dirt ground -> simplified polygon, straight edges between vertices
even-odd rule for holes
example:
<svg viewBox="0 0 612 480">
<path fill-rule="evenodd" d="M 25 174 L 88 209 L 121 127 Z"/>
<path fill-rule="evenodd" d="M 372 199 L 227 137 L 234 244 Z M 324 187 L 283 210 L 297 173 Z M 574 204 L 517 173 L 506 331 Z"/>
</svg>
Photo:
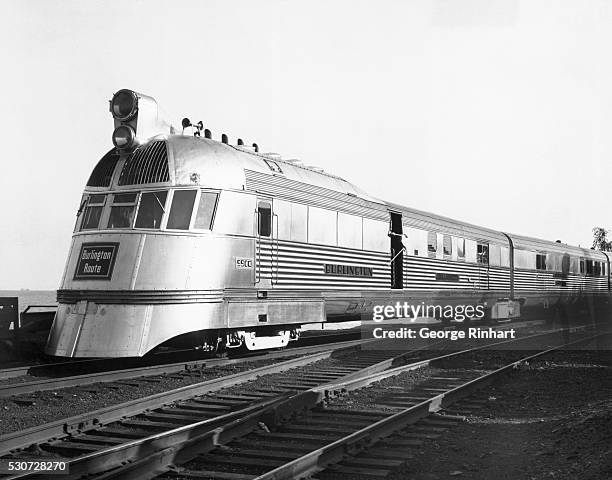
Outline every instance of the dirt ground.
<svg viewBox="0 0 612 480">
<path fill-rule="evenodd" d="M 562 352 L 544 361 L 520 368 L 502 382 L 476 397 L 487 401 L 478 411 L 458 411 L 467 416 L 467 421 L 452 428 L 435 440 L 429 440 L 413 452 L 415 457 L 387 478 L 395 480 L 411 478 L 417 480 L 458 479 L 483 480 L 549 479 L 564 480 L 612 480 L 612 352 Z"/>
</svg>

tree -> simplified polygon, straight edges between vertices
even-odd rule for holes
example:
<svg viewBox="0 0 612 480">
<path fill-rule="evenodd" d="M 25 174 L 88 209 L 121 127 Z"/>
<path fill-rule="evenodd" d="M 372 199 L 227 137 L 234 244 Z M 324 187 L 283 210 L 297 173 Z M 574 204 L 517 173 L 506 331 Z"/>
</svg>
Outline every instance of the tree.
<svg viewBox="0 0 612 480">
<path fill-rule="evenodd" d="M 594 238 L 593 243 L 593 249 L 605 251 L 612 251 L 612 241 L 607 241 L 607 234 L 610 232 L 601 227 L 593 227 L 593 234 Z"/>
</svg>

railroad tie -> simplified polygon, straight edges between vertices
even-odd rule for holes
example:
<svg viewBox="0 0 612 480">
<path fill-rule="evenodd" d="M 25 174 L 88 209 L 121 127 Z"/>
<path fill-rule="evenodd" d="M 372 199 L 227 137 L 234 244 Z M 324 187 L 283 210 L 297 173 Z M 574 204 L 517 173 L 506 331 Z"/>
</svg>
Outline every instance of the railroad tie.
<svg viewBox="0 0 612 480">
<path fill-rule="evenodd" d="M 256 475 L 243 474 L 230 472 L 221 472 L 205 470 L 198 470 L 198 471 L 181 468 L 164 474 L 166 477 L 173 478 L 182 478 L 205 479 L 228 480 L 250 480 L 256 477 Z"/>
</svg>

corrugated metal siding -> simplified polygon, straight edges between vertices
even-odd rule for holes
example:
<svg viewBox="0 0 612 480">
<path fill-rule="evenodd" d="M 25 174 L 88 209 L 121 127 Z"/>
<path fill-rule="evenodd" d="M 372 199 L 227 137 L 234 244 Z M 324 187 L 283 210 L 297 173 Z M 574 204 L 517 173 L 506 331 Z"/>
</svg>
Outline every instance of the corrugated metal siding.
<svg viewBox="0 0 612 480">
<path fill-rule="evenodd" d="M 269 195 L 273 197 L 336 211 L 357 215 L 368 218 L 387 221 L 389 217 L 386 205 L 371 202 L 339 192 L 273 175 L 261 173 L 245 169 L 246 183 L 247 189 Z"/>
<path fill-rule="evenodd" d="M 293 289 L 368 290 L 390 290 L 390 277 L 389 254 L 286 241 L 278 241 L 266 238 L 258 240 L 260 265 L 258 273 L 262 279 L 271 279 L 275 286 Z M 484 292 L 498 292 L 500 296 L 508 296 L 510 289 L 510 268 L 496 267 L 478 264 L 413 256 L 404 256 L 404 290 L 417 291 L 476 290 Z M 515 293 L 519 295 L 521 291 L 543 293 L 589 291 L 607 292 L 607 277 L 587 277 L 571 274 L 566 278 L 555 278 L 552 272 L 541 272 L 519 270 L 515 272 Z M 334 264 L 369 267 L 373 269 L 373 277 L 347 277 L 324 274 L 324 264 Z M 436 280 L 436 273 L 459 275 L 459 282 Z M 566 281 L 566 286 L 555 285 L 557 281 Z"/>
<path fill-rule="evenodd" d="M 411 290 L 445 290 L 470 289 L 503 291 L 507 294 L 510 288 L 510 268 L 490 267 L 487 272 L 486 266 L 469 263 L 412 256 L 406 256 L 404 260 L 404 288 Z M 459 275 L 459 282 L 436 281 L 436 273 Z"/>
<path fill-rule="evenodd" d="M 607 277 L 588 277 L 570 273 L 566 278 L 555 278 L 555 274 L 551 272 L 536 271 L 519 269 L 515 271 L 515 291 L 562 292 L 575 292 L 580 290 L 587 291 L 607 291 L 608 287 L 607 281 Z M 565 285 L 560 285 L 556 282 L 565 282 Z"/>
<path fill-rule="evenodd" d="M 259 253 L 260 265 L 258 271 L 261 279 L 271 279 L 274 284 L 285 288 L 320 289 L 349 289 L 378 290 L 390 288 L 390 271 L 388 254 L 300 243 L 259 239 Z M 324 264 L 335 264 L 369 267 L 373 268 L 372 277 L 347 277 L 324 274 Z"/>
</svg>

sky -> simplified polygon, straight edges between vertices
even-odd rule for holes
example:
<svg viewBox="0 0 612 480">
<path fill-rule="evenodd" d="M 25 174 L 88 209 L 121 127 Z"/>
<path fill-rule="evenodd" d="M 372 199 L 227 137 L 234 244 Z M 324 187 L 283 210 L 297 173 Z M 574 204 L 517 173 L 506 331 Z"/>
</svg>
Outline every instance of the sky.
<svg viewBox="0 0 612 480">
<path fill-rule="evenodd" d="M 491 228 L 590 247 L 594 225 L 612 229 L 610 194 L 612 175 L 612 3 L 605 0 L 408 0 L 267 0 L 170 2 L 166 1 L 0 0 L 1 128 L 4 138 L 0 175 L 0 289 L 57 289 L 61 280 L 82 190 L 95 164 L 111 146 L 112 121 L 107 102 L 118 89 L 129 88 L 155 97 L 171 122 L 178 126 L 183 117 L 202 121 L 218 140 L 223 133 L 259 144 L 263 152 L 276 152 L 340 175 L 376 197 Z"/>
</svg>

